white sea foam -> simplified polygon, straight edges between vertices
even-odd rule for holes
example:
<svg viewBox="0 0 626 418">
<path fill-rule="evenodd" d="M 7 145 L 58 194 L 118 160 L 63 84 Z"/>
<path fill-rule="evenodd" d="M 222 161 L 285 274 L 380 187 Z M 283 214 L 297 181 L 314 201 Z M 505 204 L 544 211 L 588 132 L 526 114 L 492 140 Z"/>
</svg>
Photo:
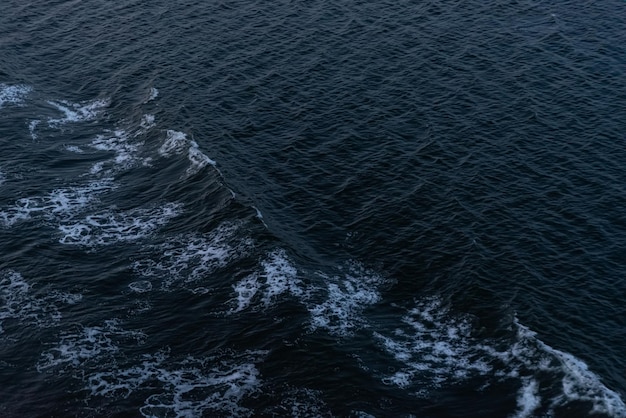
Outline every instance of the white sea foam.
<svg viewBox="0 0 626 418">
<path fill-rule="evenodd" d="M 191 164 L 191 166 L 187 170 L 187 174 L 190 175 L 194 174 L 198 172 L 206 166 L 209 165 L 215 166 L 216 162 L 204 154 L 199 148 L 195 141 L 189 141 L 188 158 Z"/>
<path fill-rule="evenodd" d="M 63 222 L 58 227 L 61 234 L 60 243 L 85 246 L 94 246 L 109 245 L 121 242 L 128 242 L 144 238 L 152 234 L 157 230 L 182 213 L 182 205 L 177 203 L 168 203 L 159 207 L 153 208 L 142 208 L 118 212 L 111 210 L 102 213 L 86 216 L 83 220 Z"/>
<path fill-rule="evenodd" d="M 232 261 L 243 256 L 253 244 L 249 238 L 242 238 L 237 235 L 241 225 L 232 223 L 224 223 L 211 232 L 204 234 L 187 234 L 176 237 L 161 245 L 154 248 L 159 256 L 155 259 L 149 258 L 135 262 L 133 266 L 138 274 L 145 277 L 153 277 L 162 281 L 162 289 L 167 290 L 181 286 L 186 287 L 193 286 L 189 289 L 195 289 L 196 285 L 205 281 L 212 271 L 218 268 L 223 267 Z"/>
<path fill-rule="evenodd" d="M 67 145 L 64 147 L 67 151 L 71 152 L 81 154 L 85 153 L 84 152 L 80 147 L 71 145 Z"/>
<path fill-rule="evenodd" d="M 71 218 L 97 200 L 99 194 L 105 193 L 114 189 L 115 185 L 110 177 L 96 181 L 91 182 L 84 186 L 71 187 L 64 189 L 56 189 L 44 196 L 38 196 L 30 198 L 22 198 L 16 201 L 14 205 L 4 210 L 0 211 L 0 225 L 9 227 L 20 221 L 26 220 L 38 215 L 46 219 L 66 220 Z"/>
<path fill-rule="evenodd" d="M 115 319 L 105 321 L 103 326 L 82 327 L 78 326 L 71 330 L 63 331 L 58 344 L 43 353 L 37 365 L 37 371 L 42 372 L 48 370 L 61 371 L 76 368 L 85 368 L 85 364 L 93 361 L 92 367 L 97 367 L 105 360 L 119 351 L 119 346 L 130 344 L 134 345 L 141 344 L 145 341 L 146 335 L 140 332 L 123 330 L 120 326 L 120 321 Z"/>
<path fill-rule="evenodd" d="M 0 110 L 7 104 L 20 105 L 23 103 L 24 99 L 32 90 L 31 86 L 21 85 L 7 85 L 0 82 Z"/>
<path fill-rule="evenodd" d="M 368 270 L 358 263 L 353 262 L 348 265 L 347 271 L 343 275 L 333 276 L 319 273 L 325 284 L 320 291 L 324 300 L 316 303 L 307 303 L 311 317 L 311 325 L 314 330 L 320 328 L 328 330 L 331 334 L 341 336 L 350 336 L 354 330 L 367 325 L 362 313 L 364 309 L 379 302 L 381 298 L 379 289 L 386 281 L 383 277 L 372 271 Z"/>
<path fill-rule="evenodd" d="M 159 92 L 158 91 L 156 88 L 152 87 L 150 90 L 149 96 L 147 100 L 147 101 L 151 101 L 158 97 Z"/>
<path fill-rule="evenodd" d="M 137 293 L 144 293 L 148 292 L 152 290 L 152 284 L 150 281 L 144 280 L 139 280 L 141 281 L 136 281 L 129 284 L 129 288 L 133 291 Z"/>
<path fill-rule="evenodd" d="M 79 302 L 82 296 L 77 294 L 71 294 L 60 292 L 54 292 L 44 296 L 35 296 L 32 287 L 19 273 L 11 270 L 0 271 L 0 333 L 3 333 L 3 325 L 8 321 L 17 321 L 21 324 L 31 324 L 43 327 L 53 326 L 59 322 L 62 316 L 58 308 L 58 304 L 73 304 Z"/>
<path fill-rule="evenodd" d="M 299 298 L 304 295 L 303 284 L 301 280 L 297 278 L 297 270 L 286 255 L 285 251 L 280 248 L 268 254 L 267 258 L 261 262 L 262 272 L 258 273 L 254 273 L 246 277 L 233 286 L 237 297 L 237 306 L 233 312 L 239 312 L 249 307 L 255 299 L 259 299 L 263 306 L 267 307 L 274 303 L 278 297 L 284 294 L 290 294 Z"/>
<path fill-rule="evenodd" d="M 186 134 L 176 131 L 168 130 L 164 141 L 159 150 L 159 154 L 164 157 L 169 157 L 182 154 L 186 152 L 191 165 L 187 170 L 187 175 L 191 175 L 196 173 L 206 166 L 209 165 L 215 166 L 216 162 L 211 159 L 202 152 L 196 142 L 187 138 Z"/>
<path fill-rule="evenodd" d="M 540 408 L 547 410 L 550 416 L 555 407 L 566 405 L 573 401 L 589 402 L 592 406 L 590 413 L 602 413 L 616 417 L 626 417 L 626 406 L 618 394 L 605 386 L 583 361 L 570 354 L 554 349 L 535 337 L 535 333 L 515 320 L 517 334 L 513 342 L 506 348 L 499 342 L 474 338 L 470 319 L 462 315 L 454 315 L 436 298 L 417 301 L 415 308 L 409 310 L 403 321 L 403 326 L 396 329 L 390 334 L 374 333 L 383 348 L 403 366 L 394 373 L 383 378 L 385 383 L 415 390 L 417 394 L 428 395 L 429 390 L 469 379 L 475 376 L 486 376 L 492 384 L 509 380 L 517 381 L 520 386 L 517 399 L 517 409 L 513 417 L 530 417 Z M 550 391 L 561 391 L 549 399 L 541 399 L 541 386 L 550 381 Z"/>
<path fill-rule="evenodd" d="M 407 365 L 392 375 L 385 378 L 385 382 L 402 387 L 417 386 L 424 388 L 438 387 L 445 382 L 464 380 L 474 375 L 484 375 L 492 370 L 490 362 L 482 356 L 477 356 L 476 342 L 471 337 L 471 325 L 467 318 L 451 318 L 439 300 L 434 298 L 420 301 L 402 320 L 406 327 L 396 329 L 393 336 L 384 336 L 375 332 L 376 337 L 381 341 L 385 349 L 393 355 L 396 360 Z"/>
<path fill-rule="evenodd" d="M 151 114 L 144 114 L 141 119 L 140 126 L 144 132 L 149 129 L 153 128 L 155 125 L 155 116 Z"/>
<path fill-rule="evenodd" d="M 169 157 L 178 154 L 182 154 L 184 150 L 188 148 L 188 140 L 185 133 L 172 130 L 167 130 L 165 139 L 163 143 L 159 149 L 159 154 L 164 157 Z"/>
<path fill-rule="evenodd" d="M 387 282 L 385 278 L 355 262 L 348 263 L 338 275 L 329 275 L 319 272 L 313 275 L 315 280 L 306 285 L 299 277 L 299 273 L 293 263 L 281 248 L 269 253 L 262 262 L 259 270 L 243 278 L 233 286 L 236 295 L 235 299 L 236 305 L 231 312 L 239 312 L 250 308 L 269 307 L 285 296 L 290 296 L 305 306 L 311 315 L 310 326 L 312 330 L 324 329 L 334 335 L 345 337 L 350 336 L 355 330 L 367 326 L 363 311 L 381 300 L 380 287 Z"/>
<path fill-rule="evenodd" d="M 180 361 L 169 358 L 165 350 L 152 355 L 144 355 L 139 365 L 125 369 L 103 371 L 92 374 L 86 379 L 92 396 L 126 397 L 133 393 L 144 391 L 149 394 L 140 410 L 141 414 L 146 417 L 163 416 L 188 417 L 204 416 L 208 414 L 235 416 L 249 416 L 253 412 L 240 405 L 241 400 L 259 390 L 260 384 L 259 372 L 255 364 L 267 353 L 260 351 L 253 352 L 249 351 L 239 355 L 230 355 L 198 359 L 190 356 Z"/>
<path fill-rule="evenodd" d="M 99 162 L 94 165 L 91 170 L 91 174 L 98 174 L 111 175 L 120 170 L 125 170 L 130 168 L 137 164 L 140 160 L 137 155 L 143 143 L 139 142 L 131 142 L 126 131 L 122 130 L 109 131 L 106 135 L 98 135 L 90 144 L 91 147 L 101 151 L 113 152 L 115 154 L 114 158 L 105 162 Z M 105 166 L 111 167 L 105 170 Z"/>
<path fill-rule="evenodd" d="M 48 101 L 49 104 L 61 112 L 64 116 L 58 119 L 50 118 L 48 120 L 48 125 L 51 127 L 57 127 L 69 123 L 73 123 L 94 120 L 108 105 L 110 100 L 102 99 L 101 99 L 77 103 L 72 103 L 64 100 L 58 101 Z"/>
<path fill-rule="evenodd" d="M 30 121 L 28 126 L 30 134 L 31 137 L 33 141 L 37 139 L 38 137 L 36 133 L 35 132 L 36 127 L 38 126 L 41 121 L 39 120 L 34 120 Z"/>
<path fill-rule="evenodd" d="M 529 418 L 533 416 L 533 412 L 541 405 L 541 398 L 537 395 L 538 385 L 537 380 L 530 378 L 522 379 L 522 386 L 519 391 L 517 399 L 518 411 L 510 418 Z"/>
<path fill-rule="evenodd" d="M 520 323 L 516 319 L 515 324 L 518 330 L 518 339 L 507 353 L 512 369 L 510 375 L 514 376 L 518 374 L 522 368 L 528 368 L 537 373 L 544 371 L 548 371 L 557 375 L 561 381 L 562 393 L 551 399 L 550 407 L 562 406 L 574 401 L 581 401 L 588 402 L 593 405 L 591 413 L 600 413 L 615 417 L 626 417 L 626 405 L 618 393 L 605 386 L 597 375 L 590 371 L 586 363 L 571 354 L 553 348 L 536 338 L 536 334 Z"/>
</svg>

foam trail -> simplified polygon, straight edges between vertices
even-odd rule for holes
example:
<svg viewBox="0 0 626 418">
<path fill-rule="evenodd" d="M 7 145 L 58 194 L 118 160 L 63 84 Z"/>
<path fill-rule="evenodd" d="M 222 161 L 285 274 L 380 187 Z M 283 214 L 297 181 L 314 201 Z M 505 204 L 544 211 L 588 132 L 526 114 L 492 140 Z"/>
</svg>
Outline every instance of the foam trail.
<svg viewBox="0 0 626 418">
<path fill-rule="evenodd" d="M 3 331 L 3 324 L 8 321 L 17 321 L 21 324 L 33 324 L 40 327 L 49 327 L 55 325 L 60 321 L 62 316 L 58 308 L 57 304 L 74 304 L 81 300 L 81 295 L 58 292 L 53 292 L 44 297 L 38 297 L 33 295 L 32 286 L 24 279 L 20 273 L 11 270 L 0 271 L 0 335 Z"/>
<path fill-rule="evenodd" d="M 7 104 L 20 105 L 23 103 L 25 96 L 29 94 L 32 90 L 31 86 L 21 85 L 7 85 L 0 82 L 0 110 Z"/>
<path fill-rule="evenodd" d="M 517 400 L 518 410 L 511 418 L 530 418 L 533 416 L 533 412 L 541 405 L 541 398 L 537 395 L 538 388 L 538 384 L 535 379 L 527 378 L 523 380 L 523 384 L 518 394 Z"/>
<path fill-rule="evenodd" d="M 254 273 L 244 278 L 233 286 L 234 290 L 237 295 L 237 306 L 232 312 L 239 312 L 249 307 L 256 300 L 257 293 L 259 296 L 259 300 L 266 308 L 273 304 L 282 294 L 288 294 L 300 298 L 304 297 L 303 282 L 297 278 L 297 270 L 288 258 L 284 250 L 277 249 L 267 255 L 266 259 L 262 261 L 261 265 L 263 269 L 261 273 Z"/>
<path fill-rule="evenodd" d="M 44 352 L 37 364 L 37 370 L 41 372 L 52 369 L 58 371 L 75 368 L 84 368 L 85 364 L 93 361 L 97 363 L 104 358 L 109 358 L 120 350 L 119 346 L 130 342 L 134 345 L 143 343 L 147 336 L 141 332 L 124 330 L 120 326 L 120 321 L 116 319 L 106 320 L 103 326 L 78 327 L 78 329 L 62 331 L 60 342 L 54 347 Z"/>
<path fill-rule="evenodd" d="M 89 215 L 80 221 L 62 223 L 58 228 L 62 235 L 58 242 L 65 244 L 88 246 L 94 246 L 109 245 L 121 242 L 129 242 L 144 238 L 152 234 L 159 228 L 165 225 L 172 219 L 182 214 L 182 205 L 177 203 L 168 203 L 163 206 L 151 209 L 143 208 L 120 212 L 109 211 L 94 215 Z"/>
<path fill-rule="evenodd" d="M 97 195 L 113 190 L 115 187 L 111 178 L 106 178 L 101 180 L 91 182 L 84 186 L 72 187 L 64 189 L 57 189 L 44 196 L 19 199 L 12 207 L 0 212 L 0 225 L 7 227 L 11 227 L 17 222 L 30 219 L 34 215 L 39 214 L 46 219 L 56 219 L 58 220 L 69 219 L 92 203 L 97 200 Z"/>
<path fill-rule="evenodd" d="M 239 404 L 241 400 L 260 390 L 259 372 L 255 364 L 268 353 L 261 351 L 247 351 L 241 354 L 233 354 L 199 359 L 191 356 L 179 361 L 170 358 L 166 349 L 153 354 L 144 354 L 138 365 L 132 367 L 101 371 L 88 374 L 85 379 L 92 396 L 101 396 L 111 398 L 127 397 L 134 393 L 143 392 L 148 395 L 139 411 L 144 417 L 163 416 L 192 417 L 210 415 L 229 416 L 249 416 L 252 412 Z"/>
<path fill-rule="evenodd" d="M 48 118 L 48 125 L 51 127 L 57 127 L 69 123 L 73 123 L 93 120 L 98 116 L 109 103 L 109 100 L 103 99 L 96 100 L 79 103 L 72 103 L 64 100 L 58 101 L 48 101 L 48 104 L 54 107 L 62 113 L 64 117 L 56 119 L 52 118 Z"/>
<path fill-rule="evenodd" d="M 31 137 L 34 142 L 38 137 L 36 133 L 35 132 L 36 127 L 38 126 L 41 121 L 39 120 L 34 120 L 30 121 L 28 126 Z"/>
<path fill-rule="evenodd" d="M 241 225 L 234 223 L 224 223 L 208 234 L 188 234 L 176 237 L 161 245 L 154 248 L 159 254 L 156 260 L 152 258 L 137 261 L 133 265 L 136 272 L 141 276 L 155 278 L 162 281 L 162 290 L 169 290 L 176 287 L 195 286 L 199 283 L 204 282 L 210 273 L 245 255 L 254 242 L 246 237 L 241 238 L 237 236 Z"/>
<path fill-rule="evenodd" d="M 99 162 L 93 165 L 90 172 L 95 175 L 113 175 L 116 171 L 129 169 L 135 165 L 139 159 L 137 155 L 143 143 L 141 142 L 135 143 L 130 141 L 127 132 L 123 130 L 115 130 L 106 135 L 99 135 L 91 142 L 90 146 L 96 150 L 108 152 L 112 152 L 116 155 L 113 159 L 106 162 Z M 112 169 L 104 170 L 105 164 L 112 165 Z"/>
<path fill-rule="evenodd" d="M 492 371 L 492 365 L 476 347 L 478 343 L 471 338 L 471 322 L 464 317 L 456 318 L 449 317 L 447 311 L 437 298 L 420 301 L 402 320 L 405 327 L 396 329 L 393 336 L 385 336 L 379 333 L 374 334 L 388 352 L 399 362 L 406 366 L 383 379 L 384 382 L 404 388 L 416 386 L 423 388 L 435 388 L 447 383 L 464 380 L 475 375 L 486 375 Z"/>
<path fill-rule="evenodd" d="M 310 326 L 311 330 L 324 329 L 333 335 L 344 337 L 350 336 L 357 329 L 368 326 L 362 313 L 366 308 L 377 303 L 381 300 L 380 287 L 388 281 L 383 277 L 355 262 L 349 263 L 342 273 L 334 276 L 318 272 L 313 275 L 321 284 L 305 284 L 299 277 L 298 271 L 283 249 L 276 249 L 268 254 L 265 260 L 261 261 L 261 269 L 245 277 L 234 285 L 236 307 L 232 308 L 231 313 L 240 312 L 250 308 L 254 309 L 259 307 L 268 308 L 277 302 L 281 296 L 289 295 L 306 307 L 310 314 Z"/>
<path fill-rule="evenodd" d="M 308 303 L 308 309 L 311 315 L 311 325 L 312 329 L 322 328 L 328 330 L 331 334 L 344 337 L 351 335 L 357 329 L 368 325 L 362 314 L 364 309 L 381 301 L 380 287 L 387 281 L 381 276 L 366 269 L 361 265 L 354 262 L 348 265 L 348 271 L 342 276 L 328 276 L 319 272 L 319 276 L 324 279 L 326 290 L 318 290 L 318 293 L 326 293 L 324 301 L 312 304 Z"/>
</svg>

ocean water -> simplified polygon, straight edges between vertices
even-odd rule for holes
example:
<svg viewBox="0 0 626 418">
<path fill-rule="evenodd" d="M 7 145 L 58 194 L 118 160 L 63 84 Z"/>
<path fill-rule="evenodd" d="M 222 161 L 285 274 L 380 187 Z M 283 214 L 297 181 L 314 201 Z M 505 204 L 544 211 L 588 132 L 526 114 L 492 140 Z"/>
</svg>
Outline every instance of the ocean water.
<svg viewBox="0 0 626 418">
<path fill-rule="evenodd" d="M 626 417 L 626 3 L 622 1 L 327 1 L 62 0 L 31 2 L 4 0 L 0 10 L 0 417 Z"/>
</svg>

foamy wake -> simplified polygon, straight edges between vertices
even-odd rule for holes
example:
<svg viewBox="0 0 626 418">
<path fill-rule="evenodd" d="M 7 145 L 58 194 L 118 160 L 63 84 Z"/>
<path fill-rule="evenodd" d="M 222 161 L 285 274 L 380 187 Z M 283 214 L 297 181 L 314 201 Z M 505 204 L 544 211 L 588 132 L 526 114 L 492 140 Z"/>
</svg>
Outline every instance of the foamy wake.
<svg viewBox="0 0 626 418">
<path fill-rule="evenodd" d="M 437 298 L 421 300 L 402 320 L 403 325 L 389 334 L 378 333 L 374 334 L 386 352 L 392 355 L 402 366 L 394 373 L 383 378 L 384 383 L 415 391 L 419 395 L 428 395 L 429 390 L 467 380 L 477 376 L 487 377 L 492 385 L 512 379 L 520 383 L 517 399 L 518 407 L 514 417 L 531 417 L 539 410 L 550 417 L 555 407 L 566 405 L 574 400 L 588 402 L 593 406 L 590 412 L 619 417 L 626 416 L 626 407 L 618 394 L 602 384 L 598 376 L 592 373 L 584 362 L 567 353 L 554 349 L 536 338 L 534 333 L 516 321 L 517 335 L 510 347 L 503 347 L 495 342 L 480 340 L 472 336 L 473 329 L 469 318 L 452 315 Z M 540 398 L 541 382 L 561 382 L 550 389 L 560 388 L 560 393 L 550 399 Z"/>
<path fill-rule="evenodd" d="M 31 86 L 21 85 L 7 85 L 0 82 L 0 109 L 9 104 L 17 105 L 21 105 L 23 103 L 24 99 L 32 90 Z"/>
<path fill-rule="evenodd" d="M 96 246 L 109 245 L 121 242 L 128 242 L 138 240 L 149 236 L 182 213 L 182 205 L 178 203 L 167 203 L 161 206 L 153 208 L 141 208 L 124 211 L 115 211 L 111 210 L 96 214 L 87 216 L 79 221 L 73 220 L 61 223 L 58 228 L 61 235 L 59 243 L 91 247 Z"/>
<path fill-rule="evenodd" d="M 59 310 L 59 305 L 75 304 L 82 299 L 81 295 L 58 292 L 53 292 L 43 296 L 36 295 L 31 285 L 23 278 L 21 274 L 12 270 L 0 271 L 0 334 L 3 333 L 3 326 L 14 320 L 21 325 L 28 324 L 35 325 L 41 327 L 49 327 L 58 324 L 62 316 Z"/>
<path fill-rule="evenodd" d="M 170 290 L 182 287 L 201 293 L 206 289 L 202 285 L 206 283 L 209 275 L 217 269 L 223 267 L 246 254 L 253 244 L 251 239 L 245 237 L 241 238 L 238 233 L 241 225 L 234 223 L 223 223 L 214 230 L 205 234 L 186 234 L 175 237 L 162 244 L 151 249 L 159 255 L 155 258 L 148 258 L 137 261 L 133 264 L 134 269 L 139 275 L 148 278 L 160 280 L 162 290 Z M 133 283 L 132 290 L 153 288 L 144 281 Z"/>
<path fill-rule="evenodd" d="M 100 180 L 88 183 L 87 185 L 54 190 L 46 195 L 20 199 L 12 206 L 0 211 L 0 225 L 7 227 L 13 226 L 15 223 L 29 219 L 35 216 L 40 216 L 45 219 L 50 220 L 67 220 L 79 213 L 97 200 L 99 195 L 113 190 L 115 186 L 111 178 L 104 178 Z"/>
</svg>

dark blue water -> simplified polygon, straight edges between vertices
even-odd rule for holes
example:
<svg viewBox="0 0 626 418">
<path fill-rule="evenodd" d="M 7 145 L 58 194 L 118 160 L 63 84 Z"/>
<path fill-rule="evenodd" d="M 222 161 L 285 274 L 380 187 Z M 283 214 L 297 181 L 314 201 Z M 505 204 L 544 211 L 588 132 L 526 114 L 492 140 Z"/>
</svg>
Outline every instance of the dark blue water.
<svg viewBox="0 0 626 418">
<path fill-rule="evenodd" d="M 5 0 L 0 9 L 0 417 L 199 417 L 203 416 L 316 417 L 626 417 L 626 89 L 626 2 L 378 1 L 75 1 L 21 2 Z"/>
</svg>

